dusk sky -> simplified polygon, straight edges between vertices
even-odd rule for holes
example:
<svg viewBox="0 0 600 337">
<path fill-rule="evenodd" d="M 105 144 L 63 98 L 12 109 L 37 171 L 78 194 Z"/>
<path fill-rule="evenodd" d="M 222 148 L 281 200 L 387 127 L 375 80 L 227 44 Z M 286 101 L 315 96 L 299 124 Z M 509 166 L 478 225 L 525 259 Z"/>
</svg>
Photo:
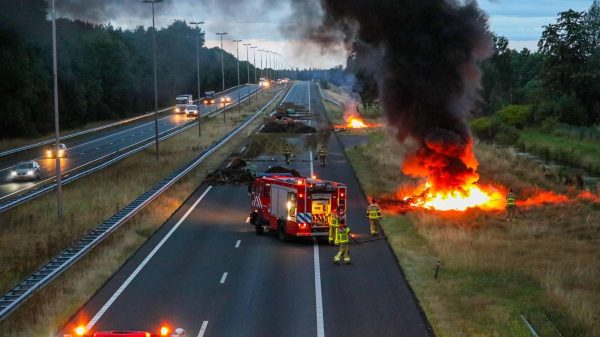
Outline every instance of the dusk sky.
<svg viewBox="0 0 600 337">
<path fill-rule="evenodd" d="M 157 6 L 157 14 L 156 23 L 159 27 L 168 25 L 178 18 L 187 21 L 205 21 L 207 47 L 213 47 L 219 44 L 215 33 L 225 31 L 229 33 L 224 44 L 225 50 L 235 54 L 235 44 L 229 40 L 240 39 L 247 43 L 285 55 L 291 65 L 301 67 L 322 67 L 326 68 L 345 63 L 345 53 L 343 49 L 325 55 L 317 48 L 307 47 L 306 43 L 290 40 L 282 34 L 280 27 L 291 14 L 291 9 L 288 1 L 266 0 L 167 0 Z M 592 0 L 483 0 L 478 3 L 490 15 L 491 27 L 495 33 L 508 37 L 512 48 L 520 49 L 524 48 L 537 49 L 537 42 L 545 25 L 554 22 L 557 13 L 569 9 L 580 11 L 586 10 L 592 5 Z M 151 23 L 150 7 L 134 0 L 116 1 L 96 1 L 66 0 L 72 13 L 69 17 L 85 17 L 89 20 L 105 23 L 110 21 L 113 25 L 130 28 Z M 246 49 L 240 44 L 240 59 L 246 59 Z M 94 10 L 94 3 L 103 3 L 103 10 Z M 260 65 L 259 53 L 256 61 Z M 64 0 L 57 0 L 57 6 Z"/>
</svg>

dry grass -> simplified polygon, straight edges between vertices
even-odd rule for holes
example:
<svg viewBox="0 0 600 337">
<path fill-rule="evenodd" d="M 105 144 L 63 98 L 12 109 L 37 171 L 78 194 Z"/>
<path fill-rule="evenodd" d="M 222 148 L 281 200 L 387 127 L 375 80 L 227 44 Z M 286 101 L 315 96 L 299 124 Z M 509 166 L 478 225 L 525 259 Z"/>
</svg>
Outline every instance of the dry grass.
<svg viewBox="0 0 600 337">
<path fill-rule="evenodd" d="M 417 211 L 405 216 L 387 215 L 383 223 L 387 235 L 438 336 L 530 336 L 519 317 L 521 313 L 531 318 L 534 324 L 542 333 L 550 328 L 542 321 L 543 313 L 547 314 L 565 336 L 600 336 L 600 202 L 575 197 L 577 192 L 554 184 L 551 173 L 541 170 L 533 163 L 516 157 L 510 151 L 477 144 L 476 152 L 481 164 L 480 169 L 482 181 L 494 181 L 514 188 L 517 192 L 534 190 L 540 188 L 549 189 L 572 196 L 572 203 L 524 208 L 526 216 L 509 223 L 503 221 L 503 213 L 474 210 L 456 214 L 447 214 Z M 379 132 L 370 135 L 371 145 L 350 150 L 349 155 L 365 191 L 370 195 L 386 193 L 400 184 L 410 184 L 411 180 L 399 174 L 399 160 L 389 158 L 401 158 L 402 148 L 386 134 Z M 432 280 L 437 259 L 443 261 L 440 280 Z"/>
<path fill-rule="evenodd" d="M 0 229 L 0 237 L 2 268 L 2 291 L 11 287 L 29 273 L 92 228 L 113 214 L 171 171 L 190 159 L 203 148 L 228 131 L 259 105 L 266 103 L 273 95 L 264 95 L 257 104 L 243 106 L 241 113 L 237 113 L 237 108 L 227 114 L 228 122 L 224 126 L 221 115 L 204 123 L 202 138 L 198 138 L 197 129 L 193 128 L 162 143 L 160 164 L 155 162 L 152 149 L 145 151 L 71 185 L 65 186 L 64 193 L 66 218 L 60 222 L 47 214 L 55 214 L 53 195 L 47 195 L 1 215 L 3 225 Z M 143 210 L 57 280 L 39 292 L 8 318 L 0 323 L 0 336 L 48 336 L 69 318 L 122 264 L 137 249 L 154 233 L 201 183 L 208 172 L 217 168 L 244 140 L 252 129 L 261 123 L 260 117 L 243 132 L 214 154 L 210 158 Z M 26 261 L 26 267 L 21 266 Z"/>
</svg>

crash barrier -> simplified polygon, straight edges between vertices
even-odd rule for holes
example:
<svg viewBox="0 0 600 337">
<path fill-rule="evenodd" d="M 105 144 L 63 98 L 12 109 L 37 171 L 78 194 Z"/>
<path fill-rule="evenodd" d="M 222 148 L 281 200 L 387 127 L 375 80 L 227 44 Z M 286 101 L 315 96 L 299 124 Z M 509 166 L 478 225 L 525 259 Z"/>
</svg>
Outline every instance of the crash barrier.
<svg viewBox="0 0 600 337">
<path fill-rule="evenodd" d="M 253 121 L 283 93 L 280 92 L 254 114 L 248 117 L 239 125 L 193 159 L 170 174 L 113 216 L 89 232 L 82 238 L 53 258 L 45 265 L 30 275 L 15 287 L 0 297 L 0 320 L 4 319 L 27 300 L 30 296 L 56 278 L 106 238 L 123 224 L 175 183 L 205 160 L 209 156 L 219 149 Z"/>
<path fill-rule="evenodd" d="M 155 144 L 153 137 L 132 144 L 96 159 L 76 168 L 70 170 L 63 173 L 62 185 L 65 185 L 90 174 L 96 172 L 117 162 L 141 151 Z M 56 183 L 48 184 L 56 179 L 54 178 L 48 178 L 28 188 L 23 189 L 24 193 L 12 198 L 0 198 L 0 213 L 1 213 L 56 189 Z M 178 134 L 198 124 L 197 120 L 192 120 L 188 122 L 169 130 L 165 131 L 159 135 L 159 142 Z M 251 95 L 261 91 L 260 87 L 245 95 L 239 102 L 237 102 L 217 109 L 202 117 L 213 117 L 225 110 L 234 107 L 248 99 Z M 68 175 L 83 168 L 102 161 L 113 156 L 113 158 L 103 163 L 83 171 L 70 176 Z"/>
<path fill-rule="evenodd" d="M 62 136 L 58 139 L 61 141 L 100 131 L 117 126 L 125 124 L 145 118 L 154 115 L 154 112 L 150 112 L 145 114 L 123 120 L 113 123 L 90 129 L 77 132 L 72 134 Z M 20 147 L 7 150 L 0 153 L 0 157 L 6 156 L 12 154 L 14 154 L 26 150 L 34 148 L 51 144 L 55 142 L 55 139 L 49 139 L 49 140 L 27 145 Z M 236 89 L 236 88 L 246 86 L 247 84 L 236 86 L 226 89 L 225 91 L 215 94 L 217 95 L 221 95 Z M 174 105 L 163 109 L 157 110 L 157 113 L 165 112 L 174 108 Z M 200 100 L 204 99 L 203 96 Z M 198 99 L 193 101 L 199 101 Z"/>
</svg>

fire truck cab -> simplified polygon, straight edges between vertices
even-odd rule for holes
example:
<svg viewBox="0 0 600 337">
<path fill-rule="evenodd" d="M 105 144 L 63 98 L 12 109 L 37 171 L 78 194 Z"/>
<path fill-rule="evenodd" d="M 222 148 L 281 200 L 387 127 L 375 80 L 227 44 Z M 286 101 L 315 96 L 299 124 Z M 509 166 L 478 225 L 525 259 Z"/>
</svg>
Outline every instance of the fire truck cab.
<svg viewBox="0 0 600 337">
<path fill-rule="evenodd" d="M 266 230 L 276 232 L 281 240 L 286 241 L 295 237 L 308 237 L 327 236 L 333 212 L 339 212 L 341 225 L 343 226 L 346 212 L 346 185 L 340 183 L 313 178 L 297 177 L 287 174 L 259 174 L 250 187 L 251 203 L 251 212 L 247 222 L 254 226 L 257 234 L 262 234 Z"/>
</svg>

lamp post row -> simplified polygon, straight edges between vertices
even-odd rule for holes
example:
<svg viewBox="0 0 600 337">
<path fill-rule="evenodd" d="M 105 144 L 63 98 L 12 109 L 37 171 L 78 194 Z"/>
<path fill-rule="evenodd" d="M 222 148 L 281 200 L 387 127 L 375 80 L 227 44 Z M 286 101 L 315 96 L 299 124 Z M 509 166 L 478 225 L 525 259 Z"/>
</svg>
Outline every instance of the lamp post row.
<svg viewBox="0 0 600 337">
<path fill-rule="evenodd" d="M 58 150 L 60 142 L 58 87 L 57 51 L 56 32 L 55 0 L 51 0 L 52 34 L 53 83 L 54 101 L 55 133 L 55 146 Z M 152 12 L 152 26 L 153 58 L 154 92 L 154 118 L 155 140 L 155 150 L 156 160 L 159 161 L 158 103 L 157 77 L 156 46 L 155 9 L 156 4 L 164 2 L 164 0 L 142 0 L 142 3 L 151 4 Z M 62 179 L 60 158 L 57 154 L 56 158 L 57 208 L 58 217 L 62 218 L 63 214 L 62 195 Z M 196 55 L 197 71 L 197 82 L 198 100 L 200 100 L 201 94 L 200 69 L 199 53 L 200 49 L 200 32 L 199 25 L 206 23 L 204 21 L 190 22 L 190 24 L 195 26 L 197 33 Z M 250 83 L 249 58 L 249 48 L 253 49 L 254 55 L 254 82 L 257 83 L 256 64 L 256 54 L 257 46 L 253 46 L 249 43 L 245 43 L 247 53 L 246 57 L 247 65 L 247 83 Z M 221 61 L 222 83 L 222 89 L 223 93 L 225 89 L 224 72 L 224 59 L 223 36 L 229 34 L 226 32 L 219 32 L 221 43 Z M 237 56 L 237 65 L 238 87 L 240 84 L 239 61 L 239 43 L 243 40 L 232 40 L 236 42 Z M 261 64 L 261 78 L 263 69 L 262 54 L 259 53 Z M 198 116 L 199 136 L 201 135 L 201 131 L 200 116 Z M 272 52 L 259 49 L 259 52 Z M 238 102 L 239 100 L 239 89 L 238 91 Z M 225 122 L 225 113 L 223 113 Z M 269 66 L 271 64 L 269 58 Z M 272 53 L 278 55 L 280 54 Z"/>
</svg>

